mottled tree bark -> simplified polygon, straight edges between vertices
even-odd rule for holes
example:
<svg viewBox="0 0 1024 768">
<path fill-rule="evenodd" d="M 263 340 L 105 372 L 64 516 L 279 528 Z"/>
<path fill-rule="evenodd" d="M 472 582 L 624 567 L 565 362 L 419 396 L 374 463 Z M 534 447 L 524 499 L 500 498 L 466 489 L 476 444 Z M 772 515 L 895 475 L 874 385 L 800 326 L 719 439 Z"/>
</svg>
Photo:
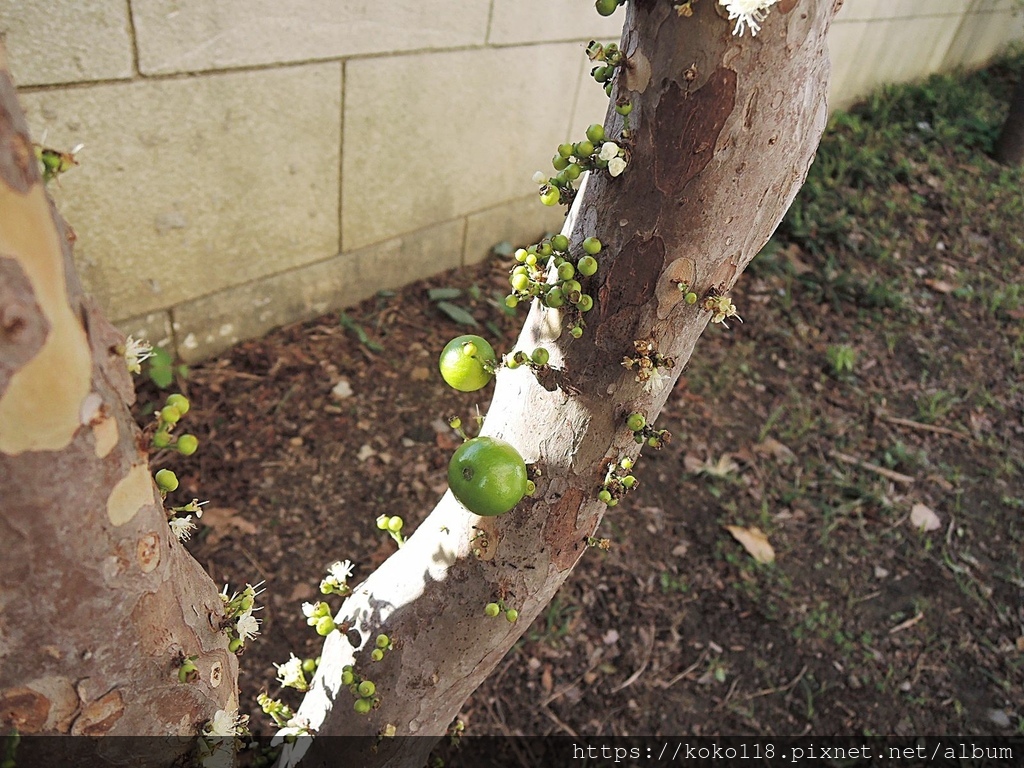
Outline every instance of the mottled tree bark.
<svg viewBox="0 0 1024 768">
<path fill-rule="evenodd" d="M 171 535 L 138 430 L 127 407 L 135 396 L 123 355 L 123 338 L 84 296 L 70 257 L 75 234 L 62 222 L 44 189 L 32 143 L 0 48 L 0 733 L 95 735 L 191 735 L 219 709 L 237 708 L 237 660 L 227 649 L 228 638 L 214 627 L 224 610 L 214 583 Z M 198 655 L 199 680 L 188 685 L 177 682 L 178 655 Z"/>
<path fill-rule="evenodd" d="M 552 375 L 541 382 L 528 368 L 502 369 L 482 433 L 511 441 L 539 474 L 536 494 L 502 517 L 479 519 L 446 495 L 406 544 L 354 591 L 337 616 L 353 630 L 328 636 L 315 682 L 298 712 L 318 734 L 372 736 L 393 729 L 397 735 L 440 736 L 465 702 L 553 596 L 584 552 L 606 509 L 596 498 L 609 464 L 639 452 L 624 417 L 638 411 L 654 422 L 669 391 L 650 392 L 620 363 L 639 339 L 652 339 L 660 353 L 676 359 L 670 381 L 674 383 L 709 320 L 710 312 L 685 302 L 676 281 L 687 282 L 701 297 L 713 290 L 727 291 L 772 233 L 804 180 L 825 124 L 828 59 L 824 36 L 841 0 L 785 0 L 773 6 L 759 35 L 737 37 L 712 0 L 696 3 L 693 18 L 680 17 L 668 0 L 630 2 L 621 45 L 630 63 L 613 96 L 632 100 L 630 164 L 620 178 L 600 174 L 589 179 L 564 229 L 576 254 L 584 237 L 595 235 L 604 243 L 598 274 L 585 286 L 597 299 L 582 340 L 571 340 L 558 312 L 533 306 L 516 347 L 528 353 L 541 343 L 551 351 Z M 348 755 L 355 765 L 420 765 L 430 742 L 383 740 L 373 752 Z M 365 717 L 353 713 L 353 697 L 340 680 L 346 663 L 376 684 L 380 706 Z M 500 596 L 520 612 L 517 624 L 484 616 L 484 605 Z M 369 659 L 375 636 L 385 632 L 396 645 L 379 663 Z M 618 137 L 623 121 L 611 109 L 605 126 L 609 137 Z M 293 764 L 310 745 L 302 739 L 284 757 Z M 309 764 L 337 764 L 338 755 L 325 757 L 312 750 Z"/>
<path fill-rule="evenodd" d="M 1024 77 L 1022 77 L 1015 89 L 1011 98 L 1008 115 L 995 145 L 994 154 L 997 161 L 1005 165 L 1016 166 L 1024 165 Z"/>
</svg>

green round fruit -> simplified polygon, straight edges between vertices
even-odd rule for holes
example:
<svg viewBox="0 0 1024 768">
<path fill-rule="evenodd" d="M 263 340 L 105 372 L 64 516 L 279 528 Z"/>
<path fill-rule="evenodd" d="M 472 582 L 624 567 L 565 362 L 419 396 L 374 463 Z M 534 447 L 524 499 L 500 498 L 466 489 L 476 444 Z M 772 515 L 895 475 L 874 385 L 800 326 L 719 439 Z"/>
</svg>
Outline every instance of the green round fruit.
<svg viewBox="0 0 1024 768">
<path fill-rule="evenodd" d="M 310 658 L 303 660 L 301 666 L 303 671 L 307 673 L 311 673 L 315 672 L 317 665 L 315 659 Z"/>
<path fill-rule="evenodd" d="M 176 407 L 168 405 L 161 409 L 160 414 L 161 419 L 168 424 L 176 424 L 180 419 L 182 414 Z"/>
<path fill-rule="evenodd" d="M 593 299 L 590 295 L 584 294 L 580 296 L 577 306 L 581 312 L 589 312 L 593 307 Z"/>
<path fill-rule="evenodd" d="M 589 139 L 576 144 L 574 147 L 574 154 L 580 158 L 586 158 L 592 155 L 595 150 L 594 144 Z"/>
<path fill-rule="evenodd" d="M 566 158 L 570 157 L 573 153 L 573 145 L 570 143 L 563 143 L 558 145 L 558 153 L 561 157 Z"/>
<path fill-rule="evenodd" d="M 606 489 L 602 489 L 598 495 L 599 500 L 605 503 L 609 503 L 612 499 L 611 493 Z"/>
<path fill-rule="evenodd" d="M 168 469 L 161 469 L 155 473 L 155 480 L 161 491 L 168 492 L 172 492 L 178 488 L 179 482 L 174 472 Z"/>
<path fill-rule="evenodd" d="M 154 447 L 161 449 L 169 446 L 171 441 L 171 437 L 169 433 L 165 431 L 159 431 L 154 434 L 152 442 Z"/>
<path fill-rule="evenodd" d="M 188 456 L 194 454 L 198 448 L 198 440 L 193 434 L 183 434 L 178 438 L 176 446 L 178 451 L 183 455 Z"/>
<path fill-rule="evenodd" d="M 390 639 L 387 635 L 383 634 L 379 634 L 375 639 L 375 644 L 377 648 L 382 649 L 386 649 L 390 644 Z"/>
<path fill-rule="evenodd" d="M 448 475 L 449 486 L 456 499 L 472 513 L 482 516 L 496 516 L 511 510 L 526 493 L 528 477 L 524 460 L 515 448 L 507 442 L 491 437 L 476 437 L 465 442 L 454 453 L 449 464 Z"/>
<path fill-rule="evenodd" d="M 578 164 L 574 163 L 566 168 L 563 173 L 569 181 L 574 181 L 578 179 L 582 173 L 582 168 Z"/>
<path fill-rule="evenodd" d="M 558 267 L 557 273 L 560 280 L 569 280 L 573 278 L 576 270 L 573 264 L 569 262 L 566 262 Z"/>
<path fill-rule="evenodd" d="M 547 306 L 551 308 L 558 308 L 564 305 L 564 296 L 563 291 L 559 288 L 555 287 L 548 291 L 544 298 L 544 301 Z"/>
<path fill-rule="evenodd" d="M 513 623 L 517 621 L 519 613 L 516 609 L 508 609 L 505 614 L 505 616 L 508 622 Z"/>
<path fill-rule="evenodd" d="M 588 140 L 595 144 L 602 142 L 605 138 L 605 131 L 602 124 L 591 124 L 586 131 L 586 135 Z"/>
<path fill-rule="evenodd" d="M 392 516 L 388 521 L 387 527 L 390 532 L 396 533 L 400 531 L 403 526 L 403 522 L 402 518 L 397 516 Z"/>
<path fill-rule="evenodd" d="M 540 197 L 542 203 L 547 206 L 554 206 L 558 204 L 560 200 L 560 192 L 558 188 L 552 185 L 553 186 L 546 186 L 541 188 Z"/>
<path fill-rule="evenodd" d="M 451 340 L 442 351 L 439 361 L 439 368 L 442 376 L 447 383 L 458 391 L 467 392 L 479 390 L 489 383 L 493 374 L 485 367 L 485 363 L 492 366 L 496 364 L 496 357 L 492 347 L 484 338 L 474 335 L 463 335 Z M 475 354 L 467 354 L 467 344 L 469 350 Z"/>
<path fill-rule="evenodd" d="M 583 333 L 582 327 L 578 326 L 573 326 L 570 330 L 570 334 L 574 339 L 578 339 L 582 337 Z"/>
<path fill-rule="evenodd" d="M 371 652 L 371 660 L 375 661 L 379 661 L 383 660 L 384 656 L 384 652 L 378 648 L 374 648 Z"/>
<path fill-rule="evenodd" d="M 627 426 L 631 431 L 636 432 L 643 430 L 647 423 L 645 417 L 639 413 L 631 413 L 627 418 L 626 422 Z"/>
<path fill-rule="evenodd" d="M 550 242 L 553 249 L 562 252 L 567 251 L 569 246 L 569 240 L 564 234 L 557 234 L 552 237 Z"/>
<path fill-rule="evenodd" d="M 362 698 L 355 700 L 353 707 L 354 711 L 358 714 L 367 714 L 373 709 L 373 704 L 371 700 Z"/>
<path fill-rule="evenodd" d="M 485 614 L 489 617 L 496 617 L 500 612 L 500 606 L 496 603 L 492 602 L 485 605 Z"/>
<path fill-rule="evenodd" d="M 630 114 L 632 110 L 632 105 L 629 101 L 625 103 L 616 105 L 616 112 L 622 116 L 626 116 Z"/>
<path fill-rule="evenodd" d="M 585 252 L 589 255 L 593 256 L 598 254 L 602 249 L 602 243 L 597 237 L 588 237 L 583 241 L 582 246 Z"/>
<path fill-rule="evenodd" d="M 549 354 L 548 350 L 542 347 L 537 347 L 532 354 L 532 361 L 537 365 L 546 365 L 549 359 Z"/>
<path fill-rule="evenodd" d="M 556 171 L 561 171 L 568 167 L 569 163 L 568 159 L 564 157 L 560 154 L 556 154 L 552 160 L 552 165 Z"/>
<path fill-rule="evenodd" d="M 592 256 L 588 255 L 581 258 L 577 264 L 577 268 L 580 274 L 586 277 L 594 275 L 598 269 L 598 261 Z"/>
<path fill-rule="evenodd" d="M 358 693 L 365 698 L 373 696 L 376 691 L 375 685 L 372 681 L 364 680 L 358 684 Z"/>
<path fill-rule="evenodd" d="M 614 13 L 618 6 L 617 0 L 596 0 L 595 6 L 598 13 L 603 16 L 609 16 Z"/>
<path fill-rule="evenodd" d="M 190 401 L 182 394 L 175 393 L 167 396 L 166 404 L 177 409 L 180 415 L 186 415 L 190 409 Z"/>
</svg>

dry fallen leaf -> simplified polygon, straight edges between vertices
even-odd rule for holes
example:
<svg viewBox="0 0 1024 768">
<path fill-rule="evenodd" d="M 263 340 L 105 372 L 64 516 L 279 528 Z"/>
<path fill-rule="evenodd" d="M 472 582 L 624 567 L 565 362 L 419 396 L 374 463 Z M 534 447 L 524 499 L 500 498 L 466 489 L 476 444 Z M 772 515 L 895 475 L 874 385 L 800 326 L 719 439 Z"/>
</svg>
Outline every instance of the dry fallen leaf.
<svg viewBox="0 0 1024 768">
<path fill-rule="evenodd" d="M 775 553 L 765 534 L 757 527 L 747 528 L 729 525 L 725 527 L 731 534 L 758 563 L 768 564 L 775 561 Z"/>
<path fill-rule="evenodd" d="M 952 293 L 957 287 L 944 280 L 927 279 L 923 282 L 932 290 L 939 293 L 946 294 Z"/>
<path fill-rule="evenodd" d="M 932 510 L 924 504 L 917 503 L 913 505 L 910 515 L 910 522 L 916 528 L 927 532 L 937 530 L 941 527 L 941 522 L 939 516 Z"/>
<path fill-rule="evenodd" d="M 793 451 L 776 439 L 768 437 L 764 441 L 753 446 L 754 452 L 781 460 L 791 460 L 795 458 Z"/>
<path fill-rule="evenodd" d="M 206 539 L 206 543 L 211 546 L 217 544 L 220 540 L 229 535 L 235 530 L 243 534 L 254 534 L 258 532 L 257 526 L 239 515 L 238 510 L 228 507 L 205 507 L 201 520 L 202 523 L 211 529 Z"/>
</svg>

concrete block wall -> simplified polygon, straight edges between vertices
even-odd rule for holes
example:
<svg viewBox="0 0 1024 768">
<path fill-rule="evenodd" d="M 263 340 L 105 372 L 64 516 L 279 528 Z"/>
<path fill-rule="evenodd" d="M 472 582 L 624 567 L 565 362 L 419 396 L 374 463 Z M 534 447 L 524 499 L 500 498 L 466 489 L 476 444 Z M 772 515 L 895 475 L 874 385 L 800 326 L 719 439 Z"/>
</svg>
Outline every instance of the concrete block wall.
<svg viewBox="0 0 1024 768">
<path fill-rule="evenodd" d="M 537 203 L 532 171 L 547 168 L 555 146 L 602 120 L 608 100 L 588 75 L 586 41 L 617 39 L 623 14 L 601 19 L 590 0 L 396 0 L 385 4 L 356 0 L 262 0 L 0 0 L 0 27 L 33 133 L 58 149 L 84 143 L 80 166 L 64 176 L 53 194 L 78 235 L 77 260 L 85 284 L 124 330 L 173 347 L 184 361 L 198 360 L 282 324 L 350 305 L 379 291 L 482 259 L 498 241 L 524 242 L 559 226 L 562 214 Z M 881 82 L 914 78 L 959 64 L 980 65 L 1024 33 L 1014 0 L 846 0 L 832 37 L 833 102 L 843 106 Z"/>
</svg>

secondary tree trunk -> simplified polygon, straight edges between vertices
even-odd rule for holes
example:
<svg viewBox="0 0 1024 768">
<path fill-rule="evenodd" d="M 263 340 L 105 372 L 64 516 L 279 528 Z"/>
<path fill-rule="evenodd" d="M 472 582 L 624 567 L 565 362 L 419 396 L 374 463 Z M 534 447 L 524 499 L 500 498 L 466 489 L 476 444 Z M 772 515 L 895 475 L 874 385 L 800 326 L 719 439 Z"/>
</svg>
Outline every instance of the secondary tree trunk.
<svg viewBox="0 0 1024 768">
<path fill-rule="evenodd" d="M 995 145 L 995 159 L 1004 165 L 1017 166 L 1024 164 L 1024 76 L 1019 81 L 1012 95 L 1008 115 Z"/>
<path fill-rule="evenodd" d="M 171 534 L 138 429 L 127 409 L 135 394 L 120 347 L 124 339 L 83 295 L 70 258 L 74 234 L 57 214 L 43 188 L 31 139 L 0 47 L 0 733 L 100 735 L 191 735 L 219 709 L 237 709 L 237 659 L 227 649 L 228 638 L 214 627 L 224 612 L 214 583 Z M 177 681 L 178 655 L 198 655 L 199 680 L 186 685 Z M 146 745 L 113 740 L 105 747 L 134 748 Z M 40 762 L 19 753 L 18 764 L 60 762 L 57 758 Z M 58 755 L 72 744 L 54 745 Z"/>
<path fill-rule="evenodd" d="M 650 339 L 661 354 L 675 359 L 669 383 L 676 381 L 711 313 L 684 301 L 676 282 L 686 282 L 702 298 L 714 290 L 726 292 L 774 230 L 804 180 L 825 124 L 828 58 L 824 37 L 840 0 L 784 0 L 773 6 L 758 36 L 735 36 L 714 1 L 695 3 L 693 18 L 681 17 L 669 1 L 630 2 L 621 46 L 630 62 L 613 95 L 633 101 L 631 159 L 623 175 L 614 179 L 603 173 L 590 178 L 563 230 L 577 254 L 583 237 L 596 236 L 604 243 L 599 271 L 584 288 L 597 298 L 581 340 L 571 340 L 557 311 L 532 307 L 516 348 L 529 353 L 540 344 L 550 349 L 552 374 L 542 382 L 527 368 L 501 369 L 483 432 L 512 442 L 538 473 L 536 494 L 500 518 L 476 518 L 446 494 L 408 542 L 365 581 L 343 605 L 336 619 L 352 626 L 348 636 L 336 632 L 327 638 L 316 678 L 297 715 L 319 734 L 375 736 L 392 730 L 399 736 L 441 736 L 464 703 L 548 602 L 585 552 L 606 508 L 596 497 L 610 464 L 639 453 L 625 415 L 638 411 L 653 423 L 670 390 L 649 391 L 621 364 L 637 340 Z M 354 765 L 419 765 L 432 740 L 382 741 L 373 751 L 350 755 Z M 376 684 L 380 706 L 366 716 L 353 713 L 353 697 L 340 680 L 346 663 Z M 484 605 L 500 596 L 520 613 L 517 624 L 484 616 Z M 379 663 L 369 660 L 375 636 L 383 631 L 396 645 Z M 305 738 L 285 751 L 284 764 L 295 764 L 311 745 Z M 613 139 L 621 132 L 622 120 L 610 109 L 605 129 Z M 311 764 L 337 764 L 338 755 L 321 756 L 313 749 Z"/>
</svg>

